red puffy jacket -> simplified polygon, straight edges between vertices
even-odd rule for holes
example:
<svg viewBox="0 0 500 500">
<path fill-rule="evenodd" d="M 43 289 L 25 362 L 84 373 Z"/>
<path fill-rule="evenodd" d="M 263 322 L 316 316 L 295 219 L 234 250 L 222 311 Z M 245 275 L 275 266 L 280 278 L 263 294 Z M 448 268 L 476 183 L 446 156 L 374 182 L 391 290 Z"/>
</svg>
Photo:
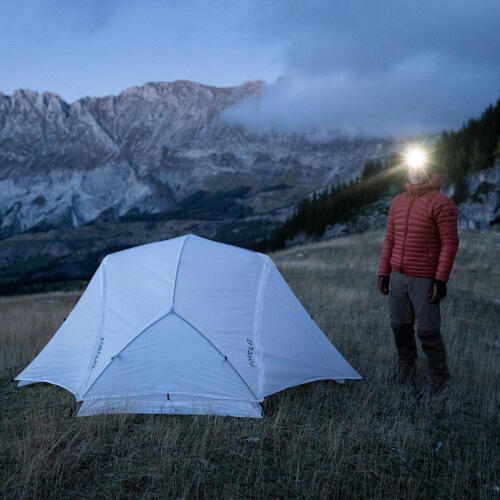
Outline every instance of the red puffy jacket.
<svg viewBox="0 0 500 500">
<path fill-rule="evenodd" d="M 459 242 L 457 228 L 457 208 L 453 201 L 439 191 L 440 185 L 440 179 L 437 174 L 433 174 L 428 182 L 420 184 L 406 184 L 406 192 L 396 196 L 391 203 L 379 267 L 379 275 L 390 275 L 392 270 L 412 276 L 425 277 L 433 277 L 438 280 L 448 281 L 458 247 Z"/>
</svg>

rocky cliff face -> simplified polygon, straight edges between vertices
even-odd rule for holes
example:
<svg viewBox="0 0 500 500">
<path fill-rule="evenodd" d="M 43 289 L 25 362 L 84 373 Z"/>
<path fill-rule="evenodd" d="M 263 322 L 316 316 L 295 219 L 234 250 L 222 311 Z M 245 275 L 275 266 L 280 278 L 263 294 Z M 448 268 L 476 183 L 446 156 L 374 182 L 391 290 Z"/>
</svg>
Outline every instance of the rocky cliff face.
<svg viewBox="0 0 500 500">
<path fill-rule="evenodd" d="M 224 110 L 243 99 L 260 94 L 264 81 L 251 81 L 235 87 L 220 88 L 182 80 L 171 82 L 152 82 L 122 91 L 118 96 L 88 97 L 69 104 L 53 93 L 42 93 L 21 89 L 8 96 L 0 93 L 0 238 L 32 229 L 58 225 L 79 226 L 99 218 L 113 219 L 123 216 L 161 213 L 179 209 L 188 197 L 201 190 L 205 192 L 226 191 L 244 186 L 248 188 L 240 202 L 249 209 L 247 213 L 272 215 L 276 210 L 291 205 L 305 194 L 337 179 L 347 180 L 359 173 L 366 157 L 383 154 L 390 145 L 390 141 L 338 138 L 321 142 L 295 134 L 251 134 L 224 119 Z"/>
<path fill-rule="evenodd" d="M 467 191 L 465 200 L 459 204 L 459 227 L 463 229 L 484 229 L 491 226 L 500 224 L 500 162 L 498 159 L 493 167 L 466 176 Z M 454 192 L 453 185 L 446 193 L 449 196 L 453 196 Z"/>
</svg>

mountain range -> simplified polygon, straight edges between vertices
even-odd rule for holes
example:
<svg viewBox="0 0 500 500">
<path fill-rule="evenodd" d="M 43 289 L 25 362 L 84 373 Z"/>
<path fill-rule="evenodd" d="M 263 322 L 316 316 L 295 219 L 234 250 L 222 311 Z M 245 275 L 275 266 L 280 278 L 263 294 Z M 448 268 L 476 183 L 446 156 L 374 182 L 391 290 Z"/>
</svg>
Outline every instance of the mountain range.
<svg viewBox="0 0 500 500">
<path fill-rule="evenodd" d="M 314 135 L 281 132 L 253 133 L 227 119 L 224 111 L 244 99 L 259 95 L 265 83 L 261 80 L 249 81 L 235 87 L 216 87 L 184 80 L 170 82 L 151 82 L 123 90 L 117 96 L 87 97 L 68 103 L 53 93 L 19 89 L 10 96 L 0 93 L 0 239 L 28 231 L 43 231 L 56 227 L 78 227 L 97 221 L 134 221 L 151 219 L 207 221 L 250 220 L 272 225 L 281 221 L 300 198 L 312 191 L 340 180 L 345 181 L 358 175 L 366 158 L 384 154 L 393 142 L 389 139 L 336 136 L 328 140 L 315 140 Z"/>
</svg>

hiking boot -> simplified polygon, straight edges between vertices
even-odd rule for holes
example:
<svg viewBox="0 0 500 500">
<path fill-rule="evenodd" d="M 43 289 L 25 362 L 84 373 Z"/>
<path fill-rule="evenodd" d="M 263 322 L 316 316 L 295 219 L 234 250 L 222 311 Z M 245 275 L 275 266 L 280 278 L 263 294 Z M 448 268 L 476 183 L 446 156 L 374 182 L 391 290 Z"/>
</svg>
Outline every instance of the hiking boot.
<svg viewBox="0 0 500 500">
<path fill-rule="evenodd" d="M 391 377 L 390 382 L 394 384 L 402 386 L 404 385 L 411 384 L 414 380 L 415 375 L 416 371 L 416 367 L 414 364 L 409 366 L 400 366 L 397 370 Z"/>
<path fill-rule="evenodd" d="M 428 361 L 431 384 L 444 387 L 450 378 L 446 360 L 446 352 L 443 340 L 440 333 L 439 329 L 423 331 L 416 331 L 422 343 L 422 348 L 427 357 Z M 430 389 L 431 392 L 439 392 L 439 387 Z"/>
<path fill-rule="evenodd" d="M 447 382 L 440 382 L 438 383 L 434 382 L 430 382 L 424 386 L 424 387 L 417 396 L 417 400 L 438 400 L 445 399 L 447 391 L 445 390 L 449 387 Z"/>
</svg>

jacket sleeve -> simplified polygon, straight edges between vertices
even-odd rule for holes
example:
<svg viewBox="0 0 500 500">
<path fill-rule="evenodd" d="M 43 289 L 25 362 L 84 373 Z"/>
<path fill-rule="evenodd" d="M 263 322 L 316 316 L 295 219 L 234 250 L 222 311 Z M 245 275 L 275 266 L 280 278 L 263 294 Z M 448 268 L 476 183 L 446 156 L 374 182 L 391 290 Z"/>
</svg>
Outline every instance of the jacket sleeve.
<svg viewBox="0 0 500 500">
<path fill-rule="evenodd" d="M 391 268 L 390 261 L 394 245 L 394 214 L 393 203 L 391 203 L 387 222 L 386 231 L 379 263 L 378 275 L 384 275 L 389 276 L 391 273 Z"/>
<path fill-rule="evenodd" d="M 434 214 L 439 234 L 441 246 L 437 269 L 436 268 L 435 279 L 442 281 L 448 281 L 453 265 L 456 253 L 458 249 L 459 242 L 457 225 L 458 215 L 457 207 L 452 200 L 445 196 L 442 196 L 434 208 Z"/>
</svg>

